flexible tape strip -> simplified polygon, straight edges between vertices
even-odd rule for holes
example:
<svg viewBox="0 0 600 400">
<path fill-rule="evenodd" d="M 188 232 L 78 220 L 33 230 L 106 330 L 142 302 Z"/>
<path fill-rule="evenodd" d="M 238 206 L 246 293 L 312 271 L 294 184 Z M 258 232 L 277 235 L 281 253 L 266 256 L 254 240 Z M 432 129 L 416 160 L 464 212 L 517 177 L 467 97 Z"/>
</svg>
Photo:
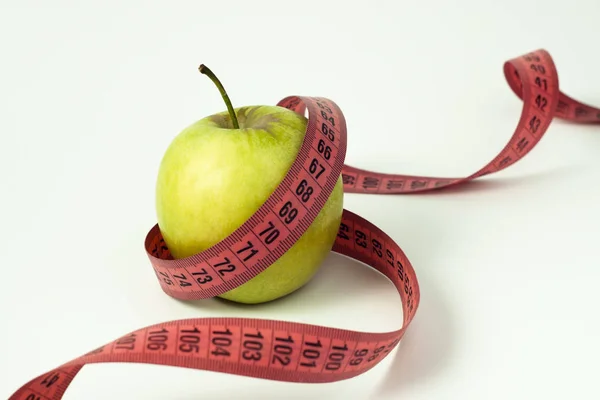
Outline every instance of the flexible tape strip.
<svg viewBox="0 0 600 400">
<path fill-rule="evenodd" d="M 178 299 L 196 299 L 213 297 L 245 282 L 265 269 L 293 245 L 316 217 L 342 172 L 346 193 L 412 193 L 438 189 L 461 183 L 502 170 L 525 156 L 540 140 L 554 117 L 583 123 L 600 122 L 600 110 L 572 99 L 559 91 L 557 72 L 550 56 L 545 50 L 540 49 L 507 61 L 504 65 L 504 73 L 510 87 L 523 102 L 522 114 L 515 132 L 507 144 L 493 160 L 474 174 L 463 178 L 440 178 L 377 173 L 345 165 L 346 129 L 344 116 L 335 103 L 328 99 L 291 96 L 277 104 L 302 113 L 308 108 L 309 119 L 305 140 L 289 173 L 266 203 L 232 235 L 208 250 L 186 259 L 173 260 L 156 224 L 148 233 L 144 245 L 163 292 Z M 362 374 L 376 365 L 399 343 L 416 312 L 420 298 L 419 286 L 412 266 L 399 246 L 387 235 L 371 223 L 350 211 L 344 210 L 338 236 L 332 250 L 360 261 L 381 272 L 394 283 L 400 295 L 404 315 L 402 328 L 392 332 L 370 333 L 276 320 L 236 318 L 204 318 L 170 321 L 139 329 L 37 377 L 22 386 L 9 398 L 27 400 L 61 399 L 71 381 L 85 364 L 107 362 L 150 363 L 208 370 L 268 379 L 296 382 L 333 382 Z M 296 217 L 291 219 L 291 209 L 297 209 Z"/>
</svg>

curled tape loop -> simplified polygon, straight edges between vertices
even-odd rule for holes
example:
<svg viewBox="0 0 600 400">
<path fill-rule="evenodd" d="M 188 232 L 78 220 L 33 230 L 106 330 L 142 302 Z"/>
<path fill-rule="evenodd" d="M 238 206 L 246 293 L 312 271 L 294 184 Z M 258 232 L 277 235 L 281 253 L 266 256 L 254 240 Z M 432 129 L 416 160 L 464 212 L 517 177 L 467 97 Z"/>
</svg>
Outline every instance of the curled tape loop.
<svg viewBox="0 0 600 400">
<path fill-rule="evenodd" d="M 506 61 L 504 75 L 511 89 L 523 102 L 521 117 L 511 138 L 494 159 L 472 175 L 461 178 L 431 177 L 376 173 L 344 164 L 346 148 L 346 123 L 342 112 L 334 102 L 324 98 L 292 96 L 283 99 L 277 104 L 303 114 L 308 109 L 308 122 L 305 139 L 289 172 L 275 191 L 253 216 L 228 237 L 205 251 L 184 259 L 173 259 L 156 224 L 149 232 L 145 241 L 145 248 L 162 290 L 168 295 L 183 300 L 210 298 L 239 286 L 270 266 L 297 241 L 319 213 L 341 173 L 345 193 L 407 194 L 441 189 L 500 171 L 515 163 L 532 150 L 545 133 L 554 117 L 581 123 L 600 123 L 600 110 L 577 101 L 560 92 L 556 67 L 547 51 L 540 49 Z M 203 318 L 169 321 L 136 330 L 33 379 L 22 386 L 11 396 L 11 400 L 59 400 L 81 368 L 86 364 L 112 362 L 147 363 L 207 370 L 273 380 L 314 383 L 339 381 L 364 373 L 375 366 L 397 346 L 417 311 L 420 299 L 419 285 L 413 267 L 400 247 L 387 235 L 373 224 L 348 210 L 344 210 L 338 234 L 332 250 L 362 262 L 385 275 L 395 286 L 400 296 L 403 314 L 403 325 L 396 331 L 380 333 L 355 331 L 308 324 L 262 319 L 234 318 Z M 311 197 L 299 195 L 298 185 L 313 187 Z M 291 221 L 282 217 L 293 207 L 299 214 Z"/>
</svg>

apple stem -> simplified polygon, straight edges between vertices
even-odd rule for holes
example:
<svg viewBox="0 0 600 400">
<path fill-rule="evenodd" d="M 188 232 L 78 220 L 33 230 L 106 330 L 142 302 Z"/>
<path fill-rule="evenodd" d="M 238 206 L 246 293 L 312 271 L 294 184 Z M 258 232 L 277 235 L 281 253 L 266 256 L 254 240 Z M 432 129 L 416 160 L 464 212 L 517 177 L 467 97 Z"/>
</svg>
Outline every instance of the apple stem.
<svg viewBox="0 0 600 400">
<path fill-rule="evenodd" d="M 239 129 L 238 120 L 228 95 L 225 90 L 223 86 L 219 80 L 216 76 L 208 67 L 202 64 L 198 68 L 201 73 L 206 75 L 212 80 L 219 90 L 225 102 L 233 124 L 234 129 Z"/>
</svg>

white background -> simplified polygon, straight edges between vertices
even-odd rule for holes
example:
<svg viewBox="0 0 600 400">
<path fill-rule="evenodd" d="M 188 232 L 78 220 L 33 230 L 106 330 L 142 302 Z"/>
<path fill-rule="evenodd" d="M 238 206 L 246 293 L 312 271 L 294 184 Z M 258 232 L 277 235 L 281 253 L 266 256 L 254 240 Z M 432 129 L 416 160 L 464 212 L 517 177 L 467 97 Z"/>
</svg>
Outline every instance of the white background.
<svg viewBox="0 0 600 400">
<path fill-rule="evenodd" d="M 135 329 L 158 322 L 188 317 L 235 316 L 275 318 L 380 332 L 399 328 L 401 323 L 400 302 L 390 283 L 364 266 L 333 253 L 311 285 L 287 298 L 264 306 L 237 307 L 214 300 L 186 303 L 172 299 L 161 292 L 142 247 L 147 230 L 155 223 L 154 186 L 158 164 L 167 145 L 184 126 L 225 108 L 215 87 L 196 70 L 200 62 L 209 65 L 224 83 L 235 106 L 274 103 L 291 94 L 329 97 L 340 105 L 348 122 L 347 164 L 387 172 L 459 176 L 470 174 L 492 159 L 512 135 L 523 105 L 505 84 L 502 62 L 543 46 L 556 61 L 562 90 L 585 102 L 600 105 L 598 1 L 359 1 L 131 1 L 55 2 L 3 1 L 0 10 L 0 224 L 2 283 L 0 294 L 0 397 L 6 398 L 29 379 Z M 423 295 L 420 309 L 400 348 L 371 371 L 350 380 L 322 385 L 295 384 L 154 365 L 100 364 L 85 366 L 66 393 L 64 399 L 414 399 L 598 399 L 597 373 L 600 354 L 597 283 L 600 276 L 597 239 L 600 233 L 600 126 L 580 126 L 555 120 L 538 146 L 518 164 L 460 190 L 410 196 L 345 195 L 345 207 L 378 225 L 400 244 L 416 268 Z"/>
</svg>

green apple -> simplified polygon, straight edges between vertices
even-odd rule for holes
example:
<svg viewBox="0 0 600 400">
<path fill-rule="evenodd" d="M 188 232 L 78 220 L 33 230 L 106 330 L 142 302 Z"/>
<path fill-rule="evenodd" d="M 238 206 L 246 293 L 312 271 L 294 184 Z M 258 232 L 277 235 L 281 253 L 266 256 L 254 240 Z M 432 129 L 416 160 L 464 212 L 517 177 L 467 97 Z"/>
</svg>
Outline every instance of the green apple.
<svg viewBox="0 0 600 400">
<path fill-rule="evenodd" d="M 265 105 L 247 106 L 234 109 L 222 85 L 210 69 L 202 65 L 199 71 L 211 78 L 220 91 L 228 110 L 201 119 L 183 129 L 170 143 L 160 163 L 156 186 L 156 208 L 159 228 L 174 258 L 188 257 L 210 247 L 225 238 L 246 221 L 268 198 L 285 176 L 296 157 L 303 141 L 307 125 L 307 118 L 283 107 Z M 218 296 L 225 299 L 241 303 L 254 304 L 266 302 L 288 295 L 307 284 L 318 270 L 331 249 L 340 226 L 343 209 L 343 187 L 341 174 L 334 189 L 320 213 L 298 241 L 270 267 L 240 286 Z"/>
</svg>

